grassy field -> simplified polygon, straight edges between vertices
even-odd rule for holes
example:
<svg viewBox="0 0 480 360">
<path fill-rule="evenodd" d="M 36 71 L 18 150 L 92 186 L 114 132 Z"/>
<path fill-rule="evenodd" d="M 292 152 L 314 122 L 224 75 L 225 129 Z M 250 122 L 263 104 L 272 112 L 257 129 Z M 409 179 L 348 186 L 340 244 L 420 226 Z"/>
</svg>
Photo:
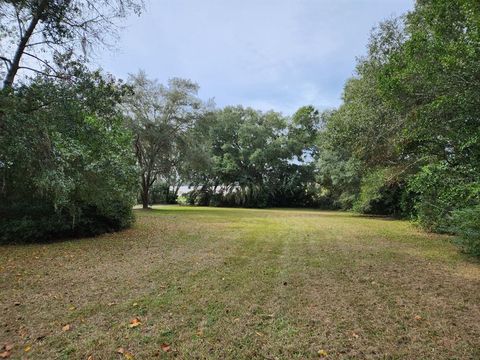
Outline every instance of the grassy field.
<svg viewBox="0 0 480 360">
<path fill-rule="evenodd" d="M 199 359 L 439 359 L 480 359 L 480 265 L 458 253 L 447 237 L 423 233 L 407 222 L 357 216 L 344 213 L 298 210 L 258 210 L 175 207 L 158 207 L 151 211 L 136 211 L 137 222 L 134 228 L 120 233 L 48 244 L 0 247 L 0 346 L 5 346 L 0 352 L 13 358 L 52 359 L 143 359 L 162 358 Z"/>
</svg>

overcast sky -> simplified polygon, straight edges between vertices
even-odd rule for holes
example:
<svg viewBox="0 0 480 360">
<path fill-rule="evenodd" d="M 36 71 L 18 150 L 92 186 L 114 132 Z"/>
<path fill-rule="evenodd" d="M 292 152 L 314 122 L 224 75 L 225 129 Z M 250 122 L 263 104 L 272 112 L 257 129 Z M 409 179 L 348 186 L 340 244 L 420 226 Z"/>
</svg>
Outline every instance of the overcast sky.
<svg viewBox="0 0 480 360">
<path fill-rule="evenodd" d="M 118 43 L 118 50 L 102 53 L 97 61 L 105 70 L 123 78 L 142 69 L 152 78 L 165 82 L 172 77 L 188 78 L 200 84 L 200 96 L 206 100 L 213 97 L 218 107 L 240 104 L 264 110 L 274 109 L 291 115 L 299 106 L 311 104 L 321 109 L 338 106 L 344 81 L 353 74 L 356 56 L 364 55 L 370 29 L 383 19 L 404 13 L 413 7 L 413 0 L 147 0 L 145 13 L 138 17 L 128 18 Z"/>
</svg>

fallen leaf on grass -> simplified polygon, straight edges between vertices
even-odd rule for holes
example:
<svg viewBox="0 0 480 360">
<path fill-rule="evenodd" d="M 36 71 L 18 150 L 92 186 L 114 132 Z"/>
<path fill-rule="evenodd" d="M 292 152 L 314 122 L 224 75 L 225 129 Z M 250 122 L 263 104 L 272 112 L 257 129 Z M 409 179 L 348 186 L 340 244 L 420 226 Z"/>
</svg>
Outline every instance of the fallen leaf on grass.
<svg viewBox="0 0 480 360">
<path fill-rule="evenodd" d="M 111 302 L 106 305 L 111 306 L 113 306 L 117 304 L 118 303 L 112 302 Z"/>
<path fill-rule="evenodd" d="M 62 327 L 62 331 L 66 332 L 71 330 L 71 325 L 67 324 Z"/>
<path fill-rule="evenodd" d="M 1 359 L 5 359 L 10 357 L 11 353 L 11 352 L 6 350 L 0 353 L 0 357 Z"/>
<path fill-rule="evenodd" d="M 413 318 L 417 321 L 423 320 L 422 319 L 422 317 L 418 315 L 417 315 Z"/>
<path fill-rule="evenodd" d="M 328 354 L 325 350 L 321 349 L 318 351 L 318 355 L 321 357 L 326 357 Z"/>
<path fill-rule="evenodd" d="M 27 346 L 24 348 L 24 352 L 29 352 L 31 350 L 31 346 Z"/>
<path fill-rule="evenodd" d="M 122 347 L 119 347 L 116 352 L 119 354 L 123 355 L 125 359 L 130 360 L 134 359 L 134 355 L 126 350 Z"/>
<path fill-rule="evenodd" d="M 171 348 L 169 344 L 163 343 L 162 342 L 161 347 L 162 351 L 166 352 L 170 352 L 171 350 Z"/>
<path fill-rule="evenodd" d="M 69 309 L 71 311 L 76 310 L 76 307 L 74 306 L 70 306 Z"/>
<path fill-rule="evenodd" d="M 12 344 L 5 344 L 4 346 L 4 350 L 9 351 L 11 351 L 14 347 L 14 345 Z"/>
<path fill-rule="evenodd" d="M 129 327 L 132 328 L 136 327 L 142 324 L 141 323 L 140 318 L 136 317 L 130 321 Z"/>
</svg>

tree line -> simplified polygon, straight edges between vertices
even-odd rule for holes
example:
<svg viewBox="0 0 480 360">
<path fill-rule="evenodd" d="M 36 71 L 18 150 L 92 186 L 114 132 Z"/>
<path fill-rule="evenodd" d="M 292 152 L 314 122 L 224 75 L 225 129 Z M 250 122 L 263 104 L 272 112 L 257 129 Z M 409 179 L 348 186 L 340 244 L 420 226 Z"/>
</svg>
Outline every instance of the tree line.
<svg viewBox="0 0 480 360">
<path fill-rule="evenodd" d="M 205 102 L 198 98 L 198 85 L 189 80 L 174 78 L 165 86 L 148 78 L 143 71 L 129 77 L 127 84 L 131 87 L 133 95 L 126 98 L 123 105 L 129 126 L 134 135 L 134 149 L 140 171 L 140 200 L 145 209 L 155 201 L 155 194 L 164 191 L 170 193 L 160 198 L 165 202 L 176 202 L 178 188 L 183 185 L 192 187 L 187 200 L 190 204 L 258 207 L 273 206 L 313 206 L 315 194 L 314 159 L 316 148 L 316 139 L 320 124 L 320 113 L 311 106 L 303 107 L 291 118 L 274 111 L 264 112 L 240 106 L 230 106 L 217 110 L 212 102 Z"/>
<path fill-rule="evenodd" d="M 393 214 L 413 219 L 427 230 L 461 234 L 463 245 L 470 251 L 480 255 L 480 67 L 480 3 L 476 1 L 423 1 L 417 1 L 413 11 L 399 18 L 384 21 L 371 33 L 367 55 L 357 61 L 356 76 L 346 82 L 343 95 L 343 105 L 326 115 L 325 129 L 319 137 L 318 167 L 321 184 L 326 187 L 340 207 L 366 213 Z"/>
<path fill-rule="evenodd" d="M 321 112 L 311 105 L 302 107 L 290 117 L 273 111 L 264 112 L 241 106 L 215 107 L 213 102 L 198 97 L 199 85 L 189 79 L 173 78 L 164 86 L 141 71 L 122 81 L 84 66 L 89 47 L 106 42 L 102 28 L 114 26 L 113 20 L 141 10 L 141 4 L 133 1 L 105 1 L 98 7 L 86 0 L 70 2 L 41 1 L 25 2 L 0 1 L 2 31 L 7 34 L 8 44 L 0 47 L 4 82 L 0 100 L 0 215 L 0 239 L 5 240 L 34 240 L 52 237 L 93 234 L 116 230 L 129 226 L 133 220 L 132 205 L 138 201 L 146 208 L 153 202 L 184 202 L 197 205 L 263 207 L 288 206 L 352 210 L 363 213 L 389 215 L 412 219 L 428 230 L 459 234 L 465 249 L 480 254 L 480 4 L 474 0 L 433 1 L 419 0 L 412 11 L 400 17 L 386 20 L 372 31 L 365 56 L 358 58 L 355 75 L 345 83 L 341 106 Z M 18 81 L 17 72 L 22 69 L 36 74 Z M 190 186 L 191 191 L 179 198 L 177 190 L 183 185 Z M 49 51 L 31 53 L 37 47 Z"/>
</svg>

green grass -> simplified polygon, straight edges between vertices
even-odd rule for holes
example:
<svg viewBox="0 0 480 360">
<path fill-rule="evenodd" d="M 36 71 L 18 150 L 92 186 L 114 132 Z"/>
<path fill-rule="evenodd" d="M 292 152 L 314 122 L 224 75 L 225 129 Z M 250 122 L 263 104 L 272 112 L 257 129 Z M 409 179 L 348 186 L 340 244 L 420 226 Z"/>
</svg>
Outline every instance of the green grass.
<svg viewBox="0 0 480 360">
<path fill-rule="evenodd" d="M 120 346 L 139 359 L 164 358 L 199 359 L 294 359 L 319 358 L 318 351 L 323 349 L 331 359 L 480 359 L 480 265 L 460 254 L 448 237 L 423 233 L 407 222 L 378 218 L 361 217 L 346 213 L 305 210 L 258 210 L 162 206 L 150 211 L 136 211 L 137 222 L 134 228 L 120 233 L 48 244 L 8 246 L 0 246 L 0 345 L 14 344 L 10 358 L 61 359 L 119 359 L 128 357 L 115 353 Z M 127 326 L 134 317 L 141 319 L 141 325 L 134 328 Z M 161 343 L 170 344 L 171 352 L 162 352 Z M 71 331 L 61 331 L 65 324 L 71 325 Z"/>
</svg>

